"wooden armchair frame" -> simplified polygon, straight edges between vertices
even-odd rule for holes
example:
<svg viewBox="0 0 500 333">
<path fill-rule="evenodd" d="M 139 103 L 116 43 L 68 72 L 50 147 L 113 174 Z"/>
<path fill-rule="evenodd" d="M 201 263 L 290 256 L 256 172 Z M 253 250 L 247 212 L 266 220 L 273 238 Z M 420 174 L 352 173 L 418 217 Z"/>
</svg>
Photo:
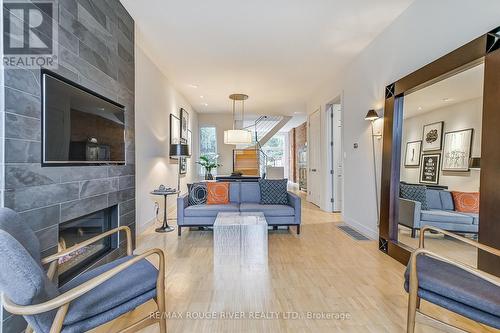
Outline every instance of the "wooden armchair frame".
<svg viewBox="0 0 500 333">
<path fill-rule="evenodd" d="M 156 284 L 157 294 L 155 300 L 159 312 L 159 316 L 147 316 L 120 331 L 123 333 L 131 333 L 153 324 L 159 323 L 161 333 L 166 333 L 166 321 L 164 314 L 166 310 L 165 297 L 165 255 L 161 249 L 151 249 L 113 268 L 66 292 L 46 302 L 34 305 L 22 306 L 14 303 L 4 295 L 3 300 L 4 307 L 8 312 L 18 315 L 33 315 L 42 313 L 56 309 L 58 309 L 49 333 L 59 333 L 63 327 L 63 323 L 69 307 L 70 302 L 74 300 L 108 280 L 120 272 L 141 260 L 154 255 L 158 256 L 159 262 L 158 276 Z M 132 240 L 130 227 L 122 226 L 101 234 L 48 257 L 42 259 L 42 264 L 50 264 L 47 274 L 52 281 L 57 271 L 58 259 L 66 255 L 82 248 L 113 234 L 123 231 L 126 233 L 127 241 L 127 255 L 132 255 Z M 34 332 L 29 325 L 26 332 Z"/>
<path fill-rule="evenodd" d="M 437 259 L 460 268 L 497 286 L 500 286 L 500 279 L 495 276 L 489 274 L 469 265 L 451 260 L 425 249 L 424 237 L 426 231 L 434 231 L 463 242 L 494 255 L 500 256 L 500 250 L 488 246 L 468 239 L 450 232 L 431 226 L 424 226 L 421 230 L 419 240 L 419 248 L 412 253 L 410 260 L 409 296 L 407 323 L 407 333 L 414 333 L 415 329 L 416 316 L 417 312 L 427 319 L 432 324 L 439 325 L 448 332 L 467 332 L 457 327 L 446 323 L 420 311 L 420 297 L 418 297 L 418 291 L 419 287 L 417 269 L 417 257 L 421 255 L 426 255 Z"/>
</svg>

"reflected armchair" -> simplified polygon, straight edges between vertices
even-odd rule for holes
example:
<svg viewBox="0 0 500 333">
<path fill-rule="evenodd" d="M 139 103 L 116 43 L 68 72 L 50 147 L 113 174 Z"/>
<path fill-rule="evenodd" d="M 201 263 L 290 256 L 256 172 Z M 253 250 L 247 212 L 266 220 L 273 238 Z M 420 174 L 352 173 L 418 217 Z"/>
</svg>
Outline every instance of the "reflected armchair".
<svg viewBox="0 0 500 333">
<path fill-rule="evenodd" d="M 40 258 L 40 245 L 35 234 L 17 213 L 7 208 L 0 208 L 0 289 L 3 293 L 3 307 L 11 313 L 24 316 L 28 323 L 27 332 L 80 332 L 87 331 L 110 321 L 130 311 L 154 298 L 161 315 L 165 310 L 165 262 L 163 250 L 152 249 L 138 256 L 132 255 L 131 230 L 123 226 L 109 231 L 43 259 Z M 119 231 L 125 232 L 127 240 L 127 256 L 83 273 L 60 288 L 52 281 L 57 271 L 58 259 Z M 166 333 L 166 322 L 163 315 L 155 316 L 148 315 L 125 329 L 121 332 L 133 332 L 158 322 L 162 333 Z M 159 270 L 145 259 L 156 255 L 159 260 Z M 46 274 L 42 265 L 50 265 Z"/>
<path fill-rule="evenodd" d="M 445 323 L 420 311 L 420 298 L 424 300 L 485 325 L 499 329 L 500 325 L 500 279 L 466 264 L 456 262 L 425 249 L 424 238 L 426 231 L 438 232 L 500 257 L 500 250 L 479 243 L 435 227 L 425 226 L 421 230 L 419 241 L 419 248 L 413 252 L 405 274 L 405 288 L 409 295 L 407 329 L 408 333 L 414 333 L 417 311 L 431 322 L 446 326 L 449 332 L 466 332 L 454 326 Z"/>
</svg>

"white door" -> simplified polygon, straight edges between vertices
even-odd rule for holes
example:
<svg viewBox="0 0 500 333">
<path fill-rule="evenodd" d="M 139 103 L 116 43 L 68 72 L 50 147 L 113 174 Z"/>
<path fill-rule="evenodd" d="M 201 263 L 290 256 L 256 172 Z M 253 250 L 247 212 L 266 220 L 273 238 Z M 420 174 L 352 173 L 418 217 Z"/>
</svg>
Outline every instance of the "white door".
<svg viewBox="0 0 500 333">
<path fill-rule="evenodd" d="M 309 160 L 309 172 L 307 188 L 308 188 L 308 200 L 319 207 L 321 200 L 320 173 L 321 158 L 320 154 L 321 128 L 320 112 L 319 110 L 310 115 L 309 120 L 309 134 L 308 134 L 310 142 L 308 142 Z"/>
<path fill-rule="evenodd" d="M 333 196 L 334 200 L 333 205 L 333 211 L 340 212 L 342 208 L 342 188 L 343 184 L 342 153 L 342 113 L 340 104 L 336 104 L 332 106 L 333 118 L 332 125 L 333 133 L 333 143 L 332 147 L 333 151 L 332 153 L 333 159 Z"/>
</svg>

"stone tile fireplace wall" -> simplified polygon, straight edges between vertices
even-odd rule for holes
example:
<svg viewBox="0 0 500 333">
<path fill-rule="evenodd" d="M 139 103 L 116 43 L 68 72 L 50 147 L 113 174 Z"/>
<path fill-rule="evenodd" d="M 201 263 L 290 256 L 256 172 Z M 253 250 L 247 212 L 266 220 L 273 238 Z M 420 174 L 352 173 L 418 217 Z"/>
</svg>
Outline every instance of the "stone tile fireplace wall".
<svg viewBox="0 0 500 333">
<path fill-rule="evenodd" d="M 2 194 L 4 206 L 9 207 L 19 212 L 36 233 L 41 243 L 44 255 L 57 251 L 58 224 L 118 204 L 119 224 L 130 226 L 135 233 L 134 84 L 134 21 L 118 0 L 59 0 L 59 15 L 55 18 L 58 23 L 58 57 L 59 67 L 55 72 L 125 106 L 126 110 L 126 166 L 93 166 L 41 167 L 41 112 L 40 69 L 4 69 L 4 86 L 0 86 L 4 94 L 4 108 L 0 110 L 5 126 L 5 132 L 0 134 L 4 141 Z M 20 332 L 26 327 L 22 317 L 13 316 L 3 311 L 3 332 Z M 122 247 L 103 260 L 108 260 L 124 254 Z"/>
</svg>

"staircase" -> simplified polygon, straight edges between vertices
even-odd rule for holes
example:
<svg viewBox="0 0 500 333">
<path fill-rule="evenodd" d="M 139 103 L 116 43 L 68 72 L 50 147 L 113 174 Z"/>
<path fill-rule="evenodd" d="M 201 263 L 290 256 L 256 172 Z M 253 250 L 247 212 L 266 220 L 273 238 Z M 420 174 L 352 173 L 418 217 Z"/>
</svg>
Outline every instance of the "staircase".
<svg viewBox="0 0 500 333">
<path fill-rule="evenodd" d="M 286 125 L 292 117 L 288 116 L 260 116 L 253 124 L 244 128 L 245 129 L 253 132 L 253 137 L 252 144 L 248 146 L 238 146 L 234 153 L 233 159 L 234 171 L 240 171 L 245 175 L 264 175 L 268 159 L 265 153 L 263 152 L 262 147 L 266 143 Z"/>
</svg>

